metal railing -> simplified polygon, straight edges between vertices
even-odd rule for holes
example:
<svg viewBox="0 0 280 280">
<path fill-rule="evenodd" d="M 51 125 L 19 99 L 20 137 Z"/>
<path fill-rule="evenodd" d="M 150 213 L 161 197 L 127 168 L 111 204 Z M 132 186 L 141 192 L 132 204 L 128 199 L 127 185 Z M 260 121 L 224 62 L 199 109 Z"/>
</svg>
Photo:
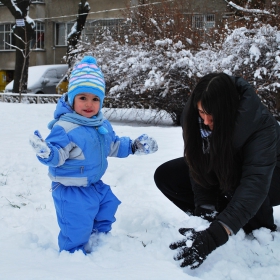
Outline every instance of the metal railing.
<svg viewBox="0 0 280 280">
<path fill-rule="evenodd" d="M 31 103 L 38 104 L 53 103 L 57 103 L 58 99 L 62 96 L 59 94 L 35 94 L 28 93 L 24 94 L 21 94 L 21 99 L 21 103 L 28 103 L 33 104 Z M 17 93 L 6 93 L 0 92 L 0 102 L 15 103 L 19 103 L 20 97 L 20 95 Z"/>
</svg>

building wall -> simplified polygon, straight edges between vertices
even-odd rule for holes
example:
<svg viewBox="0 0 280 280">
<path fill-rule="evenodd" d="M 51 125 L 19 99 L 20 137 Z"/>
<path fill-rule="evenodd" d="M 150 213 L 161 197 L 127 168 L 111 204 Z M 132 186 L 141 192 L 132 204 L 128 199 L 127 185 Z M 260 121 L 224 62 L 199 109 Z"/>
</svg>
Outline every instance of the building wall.
<svg viewBox="0 0 280 280">
<path fill-rule="evenodd" d="M 15 57 L 15 51 L 13 50 L 1 50 L 0 53 L 0 70 L 13 70 L 15 67 L 14 63 Z M 7 8 L 5 6 L 1 5 L 0 6 L 0 23 L 3 24 L 10 23 L 14 23 L 15 21 L 14 19 Z"/>
<path fill-rule="evenodd" d="M 50 40 L 46 41 L 46 61 L 50 63 L 65 63 L 63 58 L 66 54 L 67 48 L 66 46 L 56 46 L 54 41 L 55 31 L 55 23 L 70 22 L 74 22 L 76 19 L 76 15 L 78 12 L 78 5 L 80 1 L 76 0 L 62 0 L 58 1 L 54 0 L 47 0 L 46 3 L 46 17 L 50 19 L 45 20 L 46 35 Z M 110 18 L 119 18 L 122 16 L 120 11 L 118 9 L 125 7 L 127 1 L 125 0 L 120 1 L 102 0 L 88 0 L 91 9 L 87 17 L 87 20 Z"/>
<path fill-rule="evenodd" d="M 0 70 L 14 70 L 15 66 L 15 50 L 11 49 L 13 50 L 0 50 Z M 42 19 L 46 17 L 45 10 L 45 3 L 35 3 L 37 4 L 32 4 L 30 7 L 29 14 L 30 18 L 34 19 L 38 19 L 41 18 L 43 22 L 44 20 Z M 45 53 L 44 49 L 41 51 L 35 51 L 31 53 L 30 60 L 30 66 L 46 64 Z M 14 24 L 15 20 L 6 6 L 2 5 L 0 5 L 0 22 L 1 24 L 6 23 Z"/>
<path fill-rule="evenodd" d="M 79 0 L 45 0 L 45 3 L 31 3 L 29 15 L 34 21 L 43 22 L 45 27 L 44 39 L 44 48 L 33 50 L 30 56 L 30 66 L 36 65 L 65 63 L 63 57 L 66 55 L 67 47 L 62 45 L 55 45 L 55 23 L 62 23 L 75 22 L 78 9 Z M 104 19 L 123 18 L 122 11 L 126 6 L 128 2 L 133 5 L 146 4 L 150 2 L 156 2 L 158 1 L 133 0 L 129 1 L 125 0 L 87 0 L 91 8 L 86 21 L 90 21 L 96 19 Z M 191 13 L 195 12 L 200 13 L 207 11 L 208 12 L 226 11 L 227 7 L 224 0 L 192 0 L 188 12 Z M 15 67 L 15 50 L 0 50 L 0 70 L 13 70 Z M 10 23 L 14 24 L 15 21 L 9 10 L 4 6 L 0 4 L 0 24 L 6 23 Z"/>
</svg>

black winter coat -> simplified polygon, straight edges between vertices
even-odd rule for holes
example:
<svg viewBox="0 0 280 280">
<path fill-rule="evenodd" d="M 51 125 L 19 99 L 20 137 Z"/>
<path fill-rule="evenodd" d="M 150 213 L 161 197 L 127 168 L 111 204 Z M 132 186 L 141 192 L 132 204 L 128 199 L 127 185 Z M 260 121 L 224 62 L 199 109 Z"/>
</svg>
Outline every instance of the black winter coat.
<svg viewBox="0 0 280 280">
<path fill-rule="evenodd" d="M 236 156 L 240 164 L 239 169 L 240 178 L 239 183 L 229 199 L 227 204 L 216 218 L 229 227 L 235 234 L 248 223 L 251 218 L 255 216 L 267 197 L 270 188 L 272 176 L 276 165 L 280 167 L 280 127 L 275 119 L 261 102 L 251 85 L 246 82 L 243 78 L 237 77 L 232 77 L 240 95 L 240 102 L 234 132 L 233 145 L 236 151 Z M 216 205 L 217 201 L 217 186 L 209 189 L 193 184 L 194 196 L 196 205 L 200 205 L 209 204 Z M 279 194 L 280 192 L 280 183 L 279 185 Z"/>
</svg>

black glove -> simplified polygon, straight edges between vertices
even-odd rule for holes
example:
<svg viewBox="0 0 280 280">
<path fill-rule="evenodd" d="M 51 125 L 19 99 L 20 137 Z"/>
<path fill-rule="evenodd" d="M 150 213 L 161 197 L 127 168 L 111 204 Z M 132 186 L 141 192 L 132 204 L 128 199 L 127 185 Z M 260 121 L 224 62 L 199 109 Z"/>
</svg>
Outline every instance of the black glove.
<svg viewBox="0 0 280 280">
<path fill-rule="evenodd" d="M 199 206 L 197 207 L 196 207 L 194 212 L 194 216 L 198 216 L 210 222 L 213 222 L 214 221 L 216 216 L 218 213 L 218 212 L 214 210 L 208 209 L 207 209 Z"/>
<path fill-rule="evenodd" d="M 174 260 L 183 260 L 180 266 L 183 267 L 188 266 L 192 269 L 199 267 L 210 253 L 218 247 L 224 244 L 228 241 L 228 235 L 224 227 L 218 221 L 214 221 L 208 229 L 201 231 L 197 232 L 192 228 L 182 228 L 178 231 L 187 238 L 177 242 L 173 243 L 168 247 L 173 250 L 179 248 L 177 255 L 174 258 Z"/>
</svg>

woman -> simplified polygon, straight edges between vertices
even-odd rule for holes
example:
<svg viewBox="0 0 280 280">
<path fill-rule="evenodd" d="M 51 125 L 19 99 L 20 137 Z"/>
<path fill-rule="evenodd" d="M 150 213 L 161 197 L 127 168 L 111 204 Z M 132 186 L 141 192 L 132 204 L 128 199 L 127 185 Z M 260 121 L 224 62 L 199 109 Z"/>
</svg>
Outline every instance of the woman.
<svg viewBox="0 0 280 280">
<path fill-rule="evenodd" d="M 273 216 L 273 206 L 280 205 L 280 128 L 277 122 L 261 102 L 254 90 L 245 80 L 239 77 L 232 77 L 222 73 L 212 73 L 203 77 L 196 86 L 187 103 L 182 116 L 182 121 L 184 144 L 184 157 L 172 160 L 158 167 L 155 173 L 155 183 L 165 196 L 183 211 L 199 216 L 211 222 L 210 227 L 203 231 L 197 232 L 193 229 L 179 229 L 180 233 L 188 237 L 184 240 L 170 244 L 171 249 L 180 248 L 175 260 L 182 260 L 181 267 L 188 266 L 192 269 L 198 267 L 213 250 L 227 242 L 228 235 L 235 234 L 242 228 L 247 233 L 264 226 L 275 232 L 276 228 Z M 185 242 L 189 239 L 193 241 L 191 247 L 187 247 Z"/>
</svg>

